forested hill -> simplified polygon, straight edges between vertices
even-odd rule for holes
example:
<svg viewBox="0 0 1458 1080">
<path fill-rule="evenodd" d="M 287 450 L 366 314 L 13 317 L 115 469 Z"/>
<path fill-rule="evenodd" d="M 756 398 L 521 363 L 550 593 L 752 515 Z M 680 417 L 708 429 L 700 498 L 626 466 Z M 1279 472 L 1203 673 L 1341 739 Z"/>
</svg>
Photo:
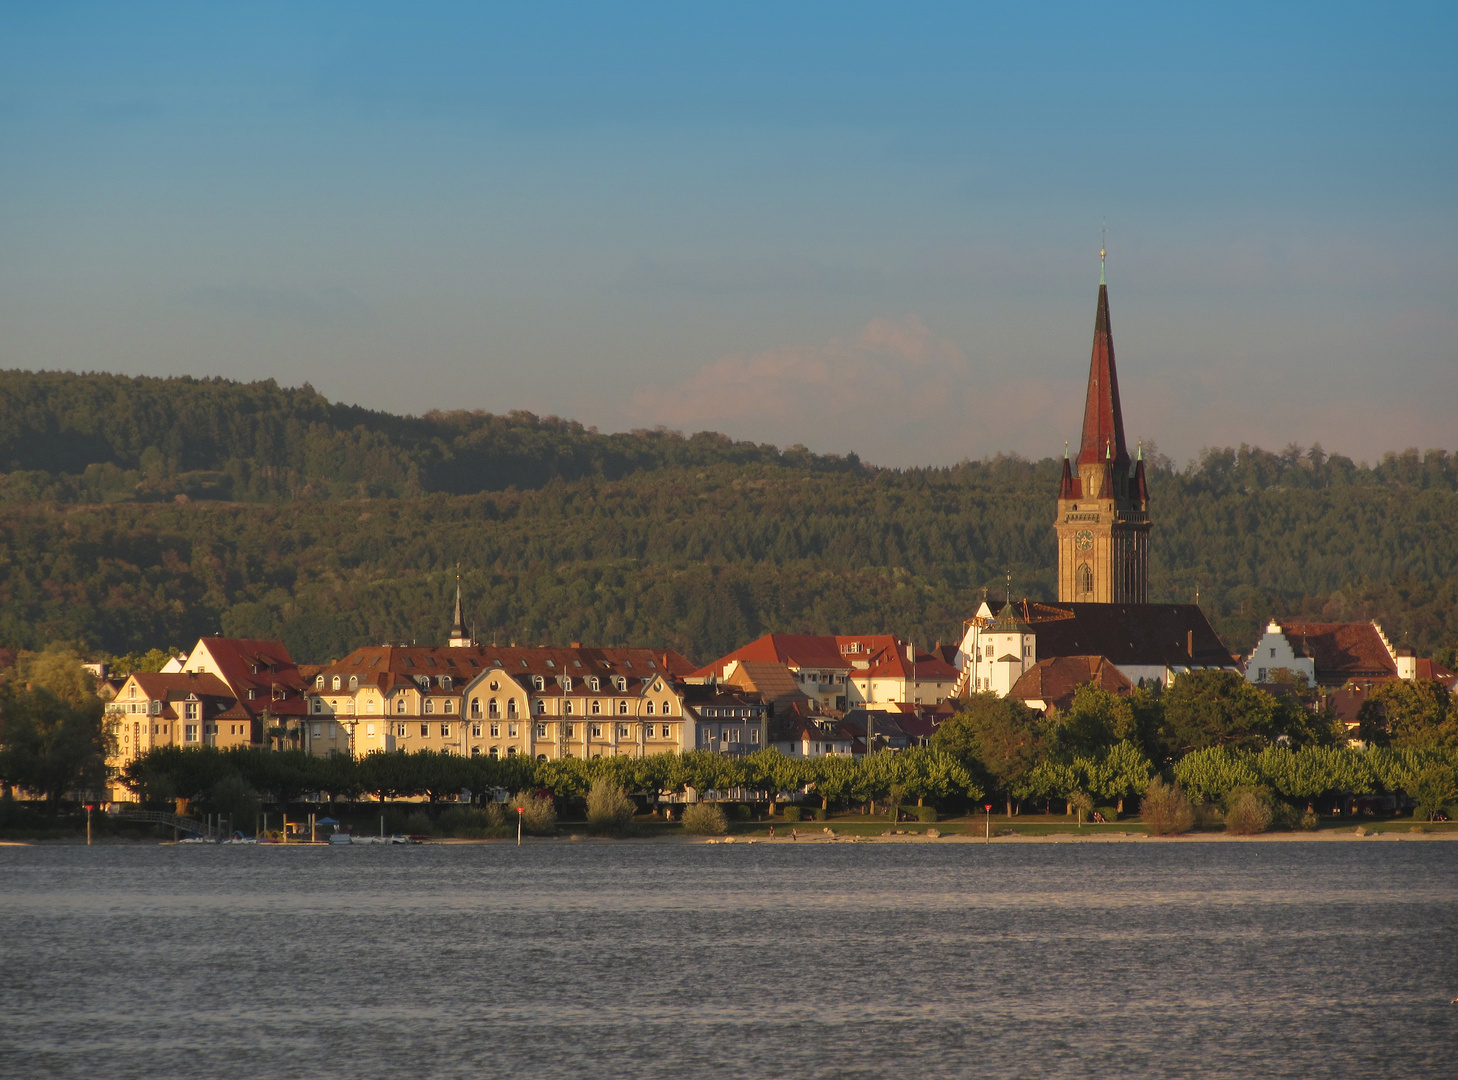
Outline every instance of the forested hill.
<svg viewBox="0 0 1458 1080">
<path fill-rule="evenodd" d="M 322 660 L 365 642 L 443 639 L 459 561 L 472 620 L 483 641 L 585 641 L 673 647 L 704 660 L 767 631 L 898 632 L 928 643 L 955 638 L 986 587 L 1000 593 L 1009 567 L 1016 595 L 1051 598 L 1056 557 L 1052 535 L 1060 462 L 1001 458 L 936 469 L 886 470 L 843 458 L 666 432 L 600 435 L 576 424 L 525 415 L 435 414 L 409 419 L 330 403 L 307 387 L 11 372 L 0 379 L 0 645 L 35 646 L 63 637 L 114 653 L 189 643 L 201 633 L 283 637 L 300 660 Z M 1458 646 L 1458 460 L 1443 451 L 1396 453 L 1369 467 L 1313 449 L 1273 453 L 1247 448 L 1212 451 L 1184 470 L 1154 455 L 1149 472 L 1153 515 L 1151 600 L 1200 600 L 1232 648 L 1245 649 L 1270 615 L 1380 620 L 1395 640 L 1435 653 Z"/>
<path fill-rule="evenodd" d="M 160 501 L 177 496 L 252 502 L 335 497 L 400 497 L 439 492 L 455 494 L 537 488 L 555 479 L 618 478 L 643 469 L 731 464 L 773 464 L 815 471 L 857 471 L 859 461 L 731 440 L 709 432 L 689 438 L 666 430 L 604 435 L 572 422 L 518 412 L 500 416 L 477 412 L 433 412 L 421 417 L 404 417 L 330 402 L 310 387 L 282 388 L 272 381 L 245 384 L 216 379 L 130 377 L 106 374 L 4 371 L 0 379 L 0 500 L 77 502 Z"/>
</svg>

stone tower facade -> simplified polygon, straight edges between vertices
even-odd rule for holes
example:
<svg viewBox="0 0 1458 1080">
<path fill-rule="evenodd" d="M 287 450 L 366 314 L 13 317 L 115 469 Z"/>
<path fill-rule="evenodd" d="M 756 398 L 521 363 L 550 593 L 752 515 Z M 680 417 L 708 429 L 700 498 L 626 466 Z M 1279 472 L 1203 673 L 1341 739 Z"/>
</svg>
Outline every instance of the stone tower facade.
<svg viewBox="0 0 1458 1080">
<path fill-rule="evenodd" d="M 1074 464 L 1065 456 L 1056 524 L 1059 556 L 1058 597 L 1060 602 L 1147 604 L 1149 515 L 1142 449 L 1132 469 L 1123 429 L 1107 291 L 1101 277 L 1081 444 Z"/>
</svg>

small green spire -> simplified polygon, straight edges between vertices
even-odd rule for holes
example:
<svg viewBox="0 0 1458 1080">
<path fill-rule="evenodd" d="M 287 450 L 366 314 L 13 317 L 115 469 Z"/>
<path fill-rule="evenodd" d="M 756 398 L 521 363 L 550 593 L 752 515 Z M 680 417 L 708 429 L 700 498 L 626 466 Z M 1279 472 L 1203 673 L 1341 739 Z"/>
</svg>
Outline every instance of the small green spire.
<svg viewBox="0 0 1458 1080">
<path fill-rule="evenodd" d="M 1069 459 L 1069 442 L 1065 439 L 1065 460 Z"/>
<path fill-rule="evenodd" d="M 1106 254 L 1105 250 L 1101 247 L 1100 256 L 1101 261 L 1100 272 L 1100 285 L 1105 286 L 1105 260 Z"/>
<path fill-rule="evenodd" d="M 1142 438 L 1138 442 L 1137 460 L 1142 461 Z"/>
</svg>

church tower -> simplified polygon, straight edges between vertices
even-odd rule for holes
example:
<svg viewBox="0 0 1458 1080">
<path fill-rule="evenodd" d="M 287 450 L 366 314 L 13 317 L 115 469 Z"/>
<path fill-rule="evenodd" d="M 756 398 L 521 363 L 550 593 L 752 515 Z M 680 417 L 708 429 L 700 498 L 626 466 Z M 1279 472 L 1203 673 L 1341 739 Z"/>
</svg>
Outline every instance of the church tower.
<svg viewBox="0 0 1458 1080">
<path fill-rule="evenodd" d="M 1101 250 L 1101 273 L 1082 435 L 1075 473 L 1065 452 L 1056 527 L 1059 553 L 1058 598 L 1060 602 L 1147 604 L 1149 516 L 1142 448 L 1132 471 L 1123 428 L 1107 291 L 1102 266 L 1104 254 Z"/>
</svg>

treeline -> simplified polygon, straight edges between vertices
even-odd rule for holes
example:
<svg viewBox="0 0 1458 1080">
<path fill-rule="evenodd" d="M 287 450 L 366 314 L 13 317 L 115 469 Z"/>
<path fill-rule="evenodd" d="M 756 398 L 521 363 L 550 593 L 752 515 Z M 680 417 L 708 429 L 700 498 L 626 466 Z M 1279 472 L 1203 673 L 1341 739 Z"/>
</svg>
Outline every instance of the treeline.
<svg viewBox="0 0 1458 1080">
<path fill-rule="evenodd" d="M 144 800 L 161 803 L 184 797 L 209 807 L 232 795 L 237 780 L 274 805 L 286 805 L 309 793 L 351 802 L 364 794 L 382 801 L 424 797 L 433 802 L 468 790 L 477 801 L 497 790 L 551 792 L 557 799 L 582 800 L 596 780 L 604 779 L 634 794 L 717 793 L 723 798 L 736 789 L 774 794 L 809 789 L 824 805 L 887 799 L 962 803 L 982 797 L 982 790 L 964 765 L 945 752 L 924 748 L 859 757 L 789 758 L 770 748 L 738 759 L 704 751 L 646 756 L 538 761 L 527 757 L 471 758 L 437 752 L 380 752 L 355 760 L 339 753 L 321 759 L 298 751 L 184 749 L 168 747 L 154 750 L 128 766 L 124 782 Z"/>
<path fill-rule="evenodd" d="M 0 501 L 100 502 L 186 498 L 258 502 L 296 499 L 406 497 L 432 492 L 459 494 L 540 487 L 554 479 L 618 478 L 646 469 L 698 467 L 720 464 L 777 464 L 810 471 L 858 471 L 858 460 L 734 441 L 710 432 L 691 437 L 660 430 L 604 435 L 573 422 L 516 411 L 504 416 L 461 411 L 406 417 L 330 402 L 310 387 L 281 388 L 272 380 L 246 384 L 216 379 L 130 377 L 98 373 L 3 371 L 0 380 Z"/>
<path fill-rule="evenodd" d="M 1057 556 L 1051 529 L 1061 462 L 1003 457 L 944 468 L 889 470 L 804 452 L 659 431 L 603 436 L 559 419 L 462 413 L 403 418 L 331 403 L 306 386 L 0 372 L 0 645 L 33 648 L 62 637 L 113 655 L 188 644 L 203 633 L 282 637 L 300 662 L 324 662 L 362 644 L 443 638 L 457 562 L 462 564 L 470 617 L 481 640 L 526 643 L 574 641 L 671 647 L 705 661 L 765 632 L 896 632 L 926 643 L 955 640 L 985 589 L 999 596 L 1010 568 L 1015 596 L 1052 598 Z M 1210 451 L 1184 470 L 1154 452 L 1147 454 L 1153 511 L 1151 600 L 1200 602 L 1232 649 L 1248 649 L 1270 616 L 1381 621 L 1393 640 L 1452 663 L 1458 642 L 1458 459 L 1442 451 L 1389 455 L 1372 467 L 1295 445 L 1277 453 L 1246 447 Z"/>
<path fill-rule="evenodd" d="M 1124 799 L 1144 792 L 1155 775 L 1176 780 L 1197 796 L 1220 802 L 1234 790 L 1260 788 L 1267 796 L 1302 800 L 1323 796 L 1411 791 L 1420 773 L 1427 776 L 1429 790 L 1446 782 L 1453 792 L 1440 803 L 1458 802 L 1458 702 L 1438 683 L 1391 682 L 1374 689 L 1359 713 L 1358 735 L 1369 749 L 1349 749 L 1346 726 L 1299 689 L 1279 696 L 1257 688 L 1232 672 L 1200 671 L 1179 676 L 1166 691 L 1140 689 L 1129 697 L 1118 697 L 1089 685 L 1080 687 L 1068 712 L 1045 715 L 1009 698 L 975 694 L 936 733 L 931 743 L 965 764 L 980 787 L 1006 801 L 1008 812 L 1025 803 L 1049 805 L 1056 800 L 1081 801 L 1090 809 L 1100 800 L 1122 811 Z"/>
<path fill-rule="evenodd" d="M 895 632 L 925 643 L 955 640 L 986 589 L 1000 597 L 1007 567 L 1012 569 L 1014 595 L 1052 598 L 1056 560 L 1051 527 L 1058 463 L 1004 459 L 941 470 L 817 473 L 772 464 L 642 471 L 620 480 L 555 481 L 540 490 L 399 499 L 301 501 L 264 505 L 230 503 L 0 504 L 0 644 L 32 648 L 62 637 L 114 655 L 189 644 L 203 633 L 282 638 L 300 662 L 324 662 L 364 643 L 443 640 L 459 561 L 469 616 L 480 640 L 531 644 L 572 641 L 669 647 L 705 661 L 768 631 L 812 633 Z M 1458 494 L 1430 488 L 1372 487 L 1203 491 L 1189 478 L 1166 471 L 1150 480 L 1156 519 L 1152 542 L 1152 600 L 1200 602 L 1231 649 L 1248 649 L 1270 616 L 1380 621 L 1395 642 L 1451 659 L 1458 637 Z"/>
</svg>

